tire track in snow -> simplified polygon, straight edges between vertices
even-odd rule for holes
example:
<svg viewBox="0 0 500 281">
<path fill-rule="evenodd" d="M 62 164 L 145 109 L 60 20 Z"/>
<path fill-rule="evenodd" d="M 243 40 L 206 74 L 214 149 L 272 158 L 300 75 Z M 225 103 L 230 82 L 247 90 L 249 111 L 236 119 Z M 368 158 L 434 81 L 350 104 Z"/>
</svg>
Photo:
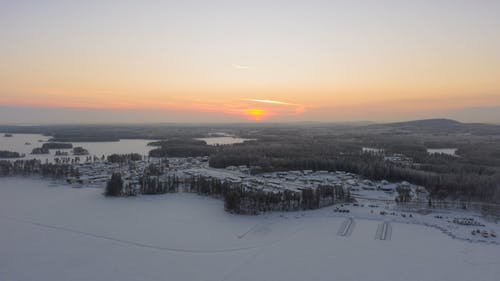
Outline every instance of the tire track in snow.
<svg viewBox="0 0 500 281">
<path fill-rule="evenodd" d="M 286 221 L 286 219 L 282 218 L 271 218 L 265 217 L 266 220 L 261 222 L 256 223 L 246 231 L 245 232 L 238 235 L 237 236 L 238 239 L 241 239 L 247 236 L 248 234 L 253 232 L 266 226 L 270 226 Z"/>
<path fill-rule="evenodd" d="M 353 218 L 352 217 L 343 221 L 342 225 L 341 226 L 337 233 L 340 236 L 349 236 L 352 234 L 354 227 L 355 223 Z"/>
<path fill-rule="evenodd" d="M 1 218 L 19 223 L 27 224 L 49 229 L 61 231 L 71 233 L 89 237 L 106 240 L 123 244 L 130 245 L 142 248 L 157 250 L 167 251 L 177 253 L 207 254 L 217 254 L 234 252 L 245 251 L 256 249 L 263 247 L 268 245 L 262 245 L 243 247 L 233 248 L 214 250 L 202 250 L 188 249 L 169 247 L 158 246 L 124 239 L 88 232 L 73 229 L 64 227 L 46 224 L 27 220 L 4 216 L 0 216 Z M 273 244 L 280 241 L 278 240 L 269 244 Z"/>
<path fill-rule="evenodd" d="M 378 225 L 377 230 L 375 235 L 375 239 L 382 240 L 389 240 L 391 239 L 392 231 L 392 227 L 389 222 L 383 222 L 383 223 Z"/>
<path fill-rule="evenodd" d="M 300 228 L 286 236 L 283 237 L 265 244 L 253 246 L 222 249 L 214 250 L 205 250 L 187 249 L 170 247 L 166 247 L 148 244 L 114 237 L 105 235 L 82 231 L 60 226 L 51 225 L 23 219 L 0 215 L 0 218 L 12 221 L 19 223 L 31 225 L 53 230 L 56 230 L 71 233 L 98 239 L 106 240 L 122 244 L 129 245 L 141 248 L 179 253 L 200 254 L 219 254 L 235 252 L 249 251 L 265 247 L 272 246 L 292 236 L 303 229 Z"/>
<path fill-rule="evenodd" d="M 237 274 L 242 268 L 247 268 L 250 263 L 256 260 L 258 255 L 262 254 L 263 249 L 262 248 L 266 247 L 266 249 L 268 249 L 287 239 L 289 239 L 307 227 L 302 224 L 301 222 L 296 229 L 288 235 L 280 239 L 274 241 L 266 245 L 264 245 L 247 258 L 243 260 L 240 264 L 233 267 L 233 268 L 223 275 L 221 281 L 233 280 L 237 280 L 237 277 L 236 279 L 234 278 L 230 279 L 233 275 Z"/>
</svg>

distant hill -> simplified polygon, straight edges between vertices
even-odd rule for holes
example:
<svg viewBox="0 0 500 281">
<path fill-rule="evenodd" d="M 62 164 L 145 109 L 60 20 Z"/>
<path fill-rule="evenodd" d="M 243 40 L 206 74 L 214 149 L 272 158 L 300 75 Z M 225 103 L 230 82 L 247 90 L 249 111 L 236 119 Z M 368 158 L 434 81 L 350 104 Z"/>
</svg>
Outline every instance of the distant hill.
<svg viewBox="0 0 500 281">
<path fill-rule="evenodd" d="M 480 135 L 500 135 L 500 125 L 477 123 L 464 123 L 451 119 L 438 118 L 434 119 L 427 119 L 381 124 L 368 126 L 372 128 L 381 128 L 402 131 L 421 133 L 423 132 L 428 133 L 456 133 Z"/>
<path fill-rule="evenodd" d="M 387 126 L 396 127 L 411 127 L 432 128 L 441 127 L 456 126 L 465 125 L 465 124 L 455 120 L 449 119 L 424 119 L 422 120 L 417 120 L 402 122 L 390 123 L 386 124 Z"/>
</svg>

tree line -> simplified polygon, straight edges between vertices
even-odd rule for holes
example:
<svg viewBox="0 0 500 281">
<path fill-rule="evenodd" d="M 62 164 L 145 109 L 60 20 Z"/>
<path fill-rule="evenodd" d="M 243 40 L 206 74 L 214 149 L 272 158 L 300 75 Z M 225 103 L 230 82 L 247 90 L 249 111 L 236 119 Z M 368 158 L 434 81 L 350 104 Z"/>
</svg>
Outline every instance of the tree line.
<svg viewBox="0 0 500 281">
<path fill-rule="evenodd" d="M 339 185 L 334 186 L 326 185 L 321 185 L 316 188 L 305 188 L 301 190 L 285 190 L 273 191 L 257 190 L 246 187 L 240 183 L 204 176 L 194 176 L 181 180 L 174 176 L 161 177 L 157 176 L 143 176 L 136 184 L 124 183 L 119 174 L 114 173 L 107 184 L 105 194 L 107 196 L 134 196 L 138 194 L 157 194 L 174 193 L 182 191 L 223 199 L 226 211 L 238 214 L 258 214 L 263 212 L 278 211 L 291 211 L 317 209 L 326 206 L 339 202 L 348 202 L 352 200 L 349 192 Z"/>
<path fill-rule="evenodd" d="M 27 176 L 37 174 L 46 177 L 56 178 L 60 179 L 69 176 L 77 176 L 78 172 L 71 164 L 63 163 L 44 163 L 40 160 L 33 159 L 31 160 L 17 160 L 13 161 L 3 160 L 0 161 L 0 176 L 11 176 L 20 175 Z"/>
<path fill-rule="evenodd" d="M 407 181 L 417 185 L 424 186 L 434 198 L 441 199 L 447 198 L 455 199 L 478 200 L 488 202 L 500 202 L 500 173 L 498 168 L 470 163 L 467 159 L 459 159 L 455 157 L 439 155 L 427 155 L 426 151 L 420 151 L 408 154 L 414 159 L 414 164 L 407 166 L 400 165 L 386 160 L 383 155 L 362 152 L 332 141 L 331 143 L 314 140 L 289 142 L 282 140 L 278 141 L 255 141 L 221 148 L 209 157 L 209 166 L 216 168 L 223 168 L 230 166 L 248 165 L 252 174 L 264 172 L 295 170 L 313 170 L 344 171 L 357 174 L 372 180 Z"/>
<path fill-rule="evenodd" d="M 18 158 L 23 157 L 23 155 L 17 152 L 15 152 L 4 150 L 0 150 L 0 158 Z"/>
<path fill-rule="evenodd" d="M 149 152 L 149 157 L 189 157 L 208 156 L 216 151 L 216 147 L 207 145 L 205 141 L 193 139 L 174 138 L 172 139 L 154 142 L 149 143 L 148 145 L 157 147 Z"/>
</svg>

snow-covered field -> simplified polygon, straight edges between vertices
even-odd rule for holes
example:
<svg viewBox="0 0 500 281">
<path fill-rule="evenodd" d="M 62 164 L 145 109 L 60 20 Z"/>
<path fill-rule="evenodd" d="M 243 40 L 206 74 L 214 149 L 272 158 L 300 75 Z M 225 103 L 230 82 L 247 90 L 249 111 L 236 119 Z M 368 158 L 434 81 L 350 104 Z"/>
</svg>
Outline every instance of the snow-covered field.
<svg viewBox="0 0 500 281">
<path fill-rule="evenodd" d="M 376 216 L 357 217 L 354 210 L 348 214 L 333 213 L 334 206 L 307 212 L 279 213 L 257 216 L 238 216 L 223 212 L 223 201 L 185 193 L 129 198 L 104 198 L 100 189 L 90 188 L 73 189 L 67 186 L 49 186 L 47 181 L 34 179 L 0 178 L 0 281 L 85 280 L 135 280 L 139 281 L 158 280 L 343 280 L 454 280 L 497 280 L 500 275 L 500 246 L 486 243 L 473 243 L 451 238 L 435 228 L 406 223 L 390 222 L 391 233 L 386 240 L 375 239 L 377 230 L 384 221 Z M 344 235 L 337 235 L 349 216 L 354 216 L 354 221 Z"/>
</svg>

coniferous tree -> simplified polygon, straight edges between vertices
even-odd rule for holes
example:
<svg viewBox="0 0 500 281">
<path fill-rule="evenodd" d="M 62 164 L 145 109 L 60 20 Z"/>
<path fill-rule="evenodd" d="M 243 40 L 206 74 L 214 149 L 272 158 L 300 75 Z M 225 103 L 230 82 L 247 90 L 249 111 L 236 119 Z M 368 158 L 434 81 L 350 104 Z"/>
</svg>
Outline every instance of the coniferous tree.
<svg viewBox="0 0 500 281">
<path fill-rule="evenodd" d="M 105 194 L 107 196 L 111 196 L 113 197 L 120 196 L 122 192 L 123 188 L 123 181 L 120 173 L 113 173 L 112 177 L 111 178 L 107 183 Z"/>
</svg>

